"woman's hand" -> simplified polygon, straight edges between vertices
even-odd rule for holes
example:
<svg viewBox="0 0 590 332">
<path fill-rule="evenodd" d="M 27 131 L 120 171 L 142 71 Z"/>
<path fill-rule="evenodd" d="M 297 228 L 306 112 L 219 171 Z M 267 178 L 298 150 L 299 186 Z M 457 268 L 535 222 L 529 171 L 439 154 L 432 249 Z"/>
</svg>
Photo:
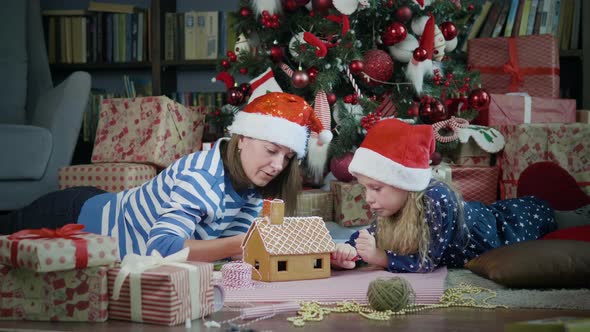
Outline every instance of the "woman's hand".
<svg viewBox="0 0 590 332">
<path fill-rule="evenodd" d="M 345 243 L 340 243 L 336 245 L 335 251 L 331 255 L 331 263 L 332 265 L 346 269 L 353 269 L 355 266 L 355 260 L 357 256 L 357 250 L 349 244 Z"/>
</svg>

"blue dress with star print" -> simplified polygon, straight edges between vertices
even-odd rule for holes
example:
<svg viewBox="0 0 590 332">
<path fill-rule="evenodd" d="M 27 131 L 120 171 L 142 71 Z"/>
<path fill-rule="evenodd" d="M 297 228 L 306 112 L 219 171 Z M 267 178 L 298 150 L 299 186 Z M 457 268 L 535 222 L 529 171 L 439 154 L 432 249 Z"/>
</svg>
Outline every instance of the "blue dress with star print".
<svg viewBox="0 0 590 332">
<path fill-rule="evenodd" d="M 534 240 L 556 229 L 553 211 L 546 202 L 534 197 L 524 197 L 498 201 L 488 205 L 478 202 L 465 202 L 458 198 L 445 183 L 433 180 L 425 192 L 424 196 L 426 212 L 425 220 L 430 228 L 431 241 L 429 247 L 430 260 L 423 262 L 418 254 L 400 255 L 391 250 L 386 250 L 388 258 L 388 265 L 387 269 L 391 272 L 428 272 L 439 266 L 458 267 L 463 267 L 467 261 L 490 250 L 501 246 L 529 240 Z M 352 234 L 348 243 L 355 247 L 355 241 L 358 236 L 358 231 Z M 377 231 L 377 226 L 374 222 L 367 230 L 374 236 Z M 463 206 L 462 217 L 459 203 Z"/>
</svg>

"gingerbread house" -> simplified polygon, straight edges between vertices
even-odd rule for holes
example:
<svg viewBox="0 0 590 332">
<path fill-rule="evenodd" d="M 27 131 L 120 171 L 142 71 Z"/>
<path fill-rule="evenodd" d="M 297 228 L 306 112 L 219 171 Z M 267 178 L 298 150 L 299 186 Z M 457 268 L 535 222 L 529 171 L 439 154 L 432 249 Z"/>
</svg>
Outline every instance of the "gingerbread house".
<svg viewBox="0 0 590 332">
<path fill-rule="evenodd" d="M 253 266 L 254 270 L 252 274 L 253 279 L 270 282 L 325 278 L 330 277 L 330 253 L 336 248 L 322 217 L 284 217 L 284 204 L 282 200 L 265 200 L 261 217 L 255 219 L 250 227 L 242 244 L 243 252 L 243 260 Z"/>
</svg>

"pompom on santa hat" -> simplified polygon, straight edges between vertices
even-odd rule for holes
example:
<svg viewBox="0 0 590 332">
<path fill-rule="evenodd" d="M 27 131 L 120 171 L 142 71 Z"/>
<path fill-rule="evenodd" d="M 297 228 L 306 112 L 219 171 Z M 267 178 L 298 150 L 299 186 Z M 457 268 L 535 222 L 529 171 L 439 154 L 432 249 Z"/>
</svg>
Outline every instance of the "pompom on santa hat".
<svg viewBox="0 0 590 332">
<path fill-rule="evenodd" d="M 310 131 L 318 133 L 322 143 L 328 143 L 332 137 L 332 133 L 324 129 L 313 108 L 302 98 L 296 95 L 283 92 L 274 77 L 272 70 L 270 68 L 250 82 L 252 93 L 248 103 L 243 110 L 237 113 L 232 124 L 228 129 L 231 134 L 237 134 L 268 141 L 291 148 L 297 155 L 297 159 L 302 159 L 306 154 L 306 149 Z"/>
<path fill-rule="evenodd" d="M 430 157 L 435 150 L 435 142 L 433 128 L 429 125 L 412 125 L 394 118 L 390 118 L 379 121 L 369 129 L 360 147 L 356 150 L 348 169 L 351 174 L 360 174 L 403 190 L 412 191 L 421 191 L 427 187 L 431 178 L 431 170 L 429 165 Z"/>
</svg>

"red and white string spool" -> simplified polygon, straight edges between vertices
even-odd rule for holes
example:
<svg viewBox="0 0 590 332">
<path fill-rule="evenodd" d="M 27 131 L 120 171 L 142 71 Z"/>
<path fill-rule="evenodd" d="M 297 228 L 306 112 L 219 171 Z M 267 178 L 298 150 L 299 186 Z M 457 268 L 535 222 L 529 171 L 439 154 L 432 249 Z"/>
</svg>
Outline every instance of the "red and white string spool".
<svg viewBox="0 0 590 332">
<path fill-rule="evenodd" d="M 443 143 L 449 143 L 459 138 L 459 128 L 463 128 L 468 127 L 469 123 L 466 119 L 459 118 L 452 116 L 450 119 L 438 122 L 433 125 L 434 134 L 436 141 Z M 452 132 L 452 134 L 447 136 L 443 136 L 438 132 L 443 128 L 449 128 Z"/>
<path fill-rule="evenodd" d="M 223 286 L 230 289 L 249 288 L 253 287 L 252 276 L 252 268 L 253 268 L 250 264 L 240 261 L 236 261 L 234 262 L 230 262 L 222 266 L 221 270 L 222 274 L 222 278 Z"/>
</svg>

